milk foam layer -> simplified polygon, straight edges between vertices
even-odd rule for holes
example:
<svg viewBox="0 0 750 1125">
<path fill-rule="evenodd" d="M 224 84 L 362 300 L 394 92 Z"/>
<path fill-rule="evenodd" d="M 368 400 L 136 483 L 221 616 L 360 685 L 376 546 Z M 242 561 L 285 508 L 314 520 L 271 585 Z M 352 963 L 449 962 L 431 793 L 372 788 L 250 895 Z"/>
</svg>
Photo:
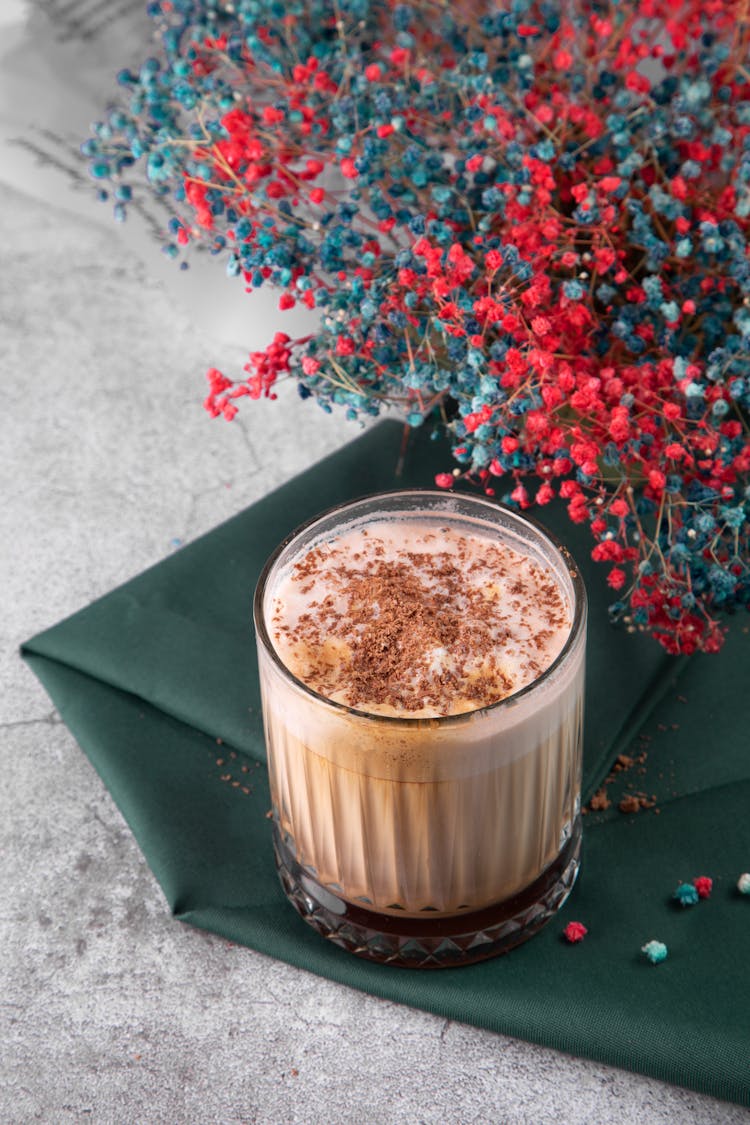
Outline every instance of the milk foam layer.
<svg viewBox="0 0 750 1125">
<path fill-rule="evenodd" d="M 571 610 L 554 575 L 543 563 L 501 541 L 446 524 L 412 521 L 377 521 L 343 530 L 338 536 L 312 547 L 283 572 L 274 588 L 270 632 L 280 659 L 299 679 L 329 699 L 370 713 L 422 717 L 465 713 L 502 700 L 537 679 L 559 654 L 571 629 Z"/>
</svg>

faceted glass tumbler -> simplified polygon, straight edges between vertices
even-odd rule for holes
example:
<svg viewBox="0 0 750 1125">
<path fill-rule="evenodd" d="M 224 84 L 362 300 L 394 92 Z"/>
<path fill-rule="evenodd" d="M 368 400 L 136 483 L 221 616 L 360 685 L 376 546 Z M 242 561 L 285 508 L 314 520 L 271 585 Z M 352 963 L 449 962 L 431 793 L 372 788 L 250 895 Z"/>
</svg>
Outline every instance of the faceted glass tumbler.
<svg viewBox="0 0 750 1125">
<path fill-rule="evenodd" d="M 550 919 L 566 899 L 578 874 L 581 836 L 580 789 L 582 757 L 586 599 L 582 579 L 568 551 L 533 521 L 482 497 L 411 490 L 377 495 L 336 507 L 299 528 L 270 556 L 256 589 L 254 611 L 273 812 L 274 849 L 282 886 L 295 909 L 318 933 L 357 955 L 387 964 L 428 968 L 457 966 L 500 954 L 530 937 Z M 504 543 L 550 569 L 569 606 L 572 624 L 563 650 L 538 679 L 501 701 L 471 712 L 434 718 L 411 718 L 367 713 L 327 699 L 303 683 L 282 663 L 271 641 L 268 625 L 277 578 L 301 555 L 344 531 L 384 520 L 416 520 Z"/>
</svg>

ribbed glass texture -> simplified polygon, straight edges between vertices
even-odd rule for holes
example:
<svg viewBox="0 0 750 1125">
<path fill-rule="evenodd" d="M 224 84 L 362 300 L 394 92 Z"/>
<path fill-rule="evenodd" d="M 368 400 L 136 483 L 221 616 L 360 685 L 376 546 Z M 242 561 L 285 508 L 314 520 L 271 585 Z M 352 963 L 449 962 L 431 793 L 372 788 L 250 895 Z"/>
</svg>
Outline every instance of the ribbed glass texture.
<svg viewBox="0 0 750 1125">
<path fill-rule="evenodd" d="M 312 883 L 339 901 L 389 918 L 390 932 L 398 919 L 448 920 L 497 907 L 523 892 L 556 863 L 579 821 L 586 605 L 582 583 L 571 557 L 535 524 L 483 498 L 417 491 L 385 494 L 343 506 L 311 522 L 282 545 L 267 565 L 256 592 L 256 626 L 274 819 L 279 841 Z M 571 609 L 572 629 L 562 653 L 538 680 L 500 703 L 463 715 L 424 720 L 368 714 L 325 699 L 296 679 L 281 663 L 269 638 L 266 622 L 276 579 L 297 556 L 344 529 L 378 519 L 431 521 L 444 526 L 448 519 L 464 532 L 499 539 L 550 567 Z"/>
</svg>

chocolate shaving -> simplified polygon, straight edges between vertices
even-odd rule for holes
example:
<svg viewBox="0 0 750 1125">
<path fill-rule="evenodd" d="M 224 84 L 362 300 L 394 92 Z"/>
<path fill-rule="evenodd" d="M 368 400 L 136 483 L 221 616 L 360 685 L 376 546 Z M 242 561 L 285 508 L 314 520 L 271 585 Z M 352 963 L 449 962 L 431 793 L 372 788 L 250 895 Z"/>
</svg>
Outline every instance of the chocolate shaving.
<svg viewBox="0 0 750 1125">
<path fill-rule="evenodd" d="M 502 666 L 503 643 L 510 640 L 525 657 L 530 680 L 542 672 L 541 653 L 556 627 L 569 623 L 566 607 L 558 587 L 541 567 L 525 557 L 521 574 L 513 570 L 509 592 L 542 608 L 547 626 L 527 636 L 511 634 L 502 605 L 493 591 L 494 579 L 511 574 L 512 554 L 505 546 L 483 542 L 478 560 L 476 541 L 445 532 L 447 550 L 405 550 L 395 559 L 387 557 L 383 542 L 374 536 L 358 543 L 356 553 L 334 543 L 314 548 L 293 564 L 292 579 L 300 593 L 309 594 L 318 581 L 318 601 L 309 601 L 294 623 L 276 627 L 274 635 L 304 655 L 305 668 L 294 670 L 311 686 L 326 696 L 345 688 L 346 702 L 353 706 L 386 706 L 401 714 L 426 710 L 437 715 L 452 711 L 458 698 L 461 710 L 478 709 L 508 696 L 519 686 Z M 478 566 L 488 580 L 466 580 Z"/>
</svg>

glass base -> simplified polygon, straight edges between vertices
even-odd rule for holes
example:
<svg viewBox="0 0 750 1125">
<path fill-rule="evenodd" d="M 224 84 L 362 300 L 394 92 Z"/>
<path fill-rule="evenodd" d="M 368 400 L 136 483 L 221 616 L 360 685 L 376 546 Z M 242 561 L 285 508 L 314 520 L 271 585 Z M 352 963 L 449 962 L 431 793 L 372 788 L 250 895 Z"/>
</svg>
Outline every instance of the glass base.
<svg viewBox="0 0 750 1125">
<path fill-rule="evenodd" d="M 532 884 L 511 898 L 484 909 L 440 917 L 387 915 L 350 903 L 316 881 L 309 871 L 299 864 L 274 823 L 274 847 L 279 875 L 285 893 L 301 917 L 322 936 L 360 957 L 395 966 L 421 968 L 449 968 L 481 961 L 504 953 L 533 936 L 553 917 L 568 897 L 579 871 L 581 843 L 581 819 L 579 815 L 565 844 L 557 858 Z"/>
</svg>

